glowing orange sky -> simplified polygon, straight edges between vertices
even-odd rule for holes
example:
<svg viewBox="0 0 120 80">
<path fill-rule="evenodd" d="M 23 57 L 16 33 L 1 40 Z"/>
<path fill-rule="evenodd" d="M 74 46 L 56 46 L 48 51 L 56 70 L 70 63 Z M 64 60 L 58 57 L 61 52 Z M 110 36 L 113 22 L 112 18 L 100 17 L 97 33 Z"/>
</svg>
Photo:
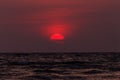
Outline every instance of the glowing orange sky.
<svg viewBox="0 0 120 80">
<path fill-rule="evenodd" d="M 75 17 L 77 18 L 76 14 L 77 15 L 86 16 L 90 13 L 92 13 L 99 10 L 99 9 L 106 8 L 108 8 L 104 6 L 108 6 L 116 4 L 119 2 L 120 2 L 119 0 L 114 1 L 114 2 L 111 0 L 91 0 L 93 1 L 89 0 L 9 0 L 11 1 L 5 0 L 1 0 L 3 1 L 0 1 L 1 6 L 7 6 L 5 7 L 10 6 L 8 7 L 13 6 L 18 9 L 22 8 L 26 10 L 26 11 L 21 11 L 21 12 L 23 15 L 12 16 L 13 19 L 16 19 L 13 17 L 17 17 L 18 20 L 13 20 L 13 24 L 14 22 L 18 23 L 16 22 L 30 24 L 34 24 L 34 27 L 38 26 L 39 27 L 41 23 L 41 22 L 42 21 L 42 23 L 46 24 L 48 25 L 43 25 L 43 27 L 47 27 L 54 26 L 57 24 L 58 25 L 68 25 L 66 26 L 67 28 L 69 24 L 70 25 L 72 26 L 69 26 L 69 29 L 76 29 L 77 31 L 78 27 L 74 27 L 79 24 L 82 25 L 79 27 L 83 27 L 86 23 L 87 24 L 89 20 L 87 18 L 87 21 L 82 18 L 78 21 L 70 19 L 67 18 L 70 17 Z M 6 23 L 8 20 L 8 23 L 12 23 L 12 20 L 9 20 L 8 17 L 6 21 L 6 19 L 1 21 L 1 23 Z M 31 13 L 27 12 L 27 6 L 28 7 L 30 7 L 31 5 L 31 10 L 34 10 L 33 12 L 34 13 Z M 40 6 L 43 6 L 44 10 L 41 10 Z M 88 6 L 86 7 L 79 7 L 81 6 Z M 73 31 L 70 32 L 74 33 Z M 35 9 L 37 10 L 35 11 L 34 9 Z M 38 20 L 42 20 L 41 21 L 40 21 Z M 43 28 L 42 30 L 44 30 Z M 75 7 L 72 7 L 73 6 Z"/>
<path fill-rule="evenodd" d="M 28 43 L 29 44 L 36 45 L 40 45 L 36 47 L 40 50 L 42 49 L 40 47 L 51 50 L 48 46 L 51 43 L 48 43 L 46 38 L 50 38 L 50 34 L 51 35 L 55 33 L 60 32 L 60 34 L 64 35 L 65 39 L 68 40 L 64 45 L 64 49 L 83 51 L 90 50 L 104 50 L 103 47 L 106 50 L 109 50 L 116 49 L 116 45 L 119 46 L 118 40 L 119 41 L 120 41 L 119 37 L 120 31 L 119 27 L 120 23 L 120 0 L 0 0 L 0 36 L 1 40 L 0 44 L 3 44 L 5 50 L 8 46 L 8 44 L 10 45 L 14 45 L 13 48 L 14 50 L 14 46 L 19 48 L 21 44 L 23 43 L 24 44 Z M 61 26 L 63 27 L 58 27 L 56 30 L 56 26 Z M 35 49 L 37 48 L 33 46 L 34 50 Z M 24 46 L 21 46 L 22 50 Z M 69 37 L 69 39 L 65 38 Z M 19 40 L 23 39 L 23 41 Z M 26 47 L 30 47 L 28 46 L 26 45 Z M 16 42 L 17 44 L 13 43 Z M 19 44 L 20 44 L 20 45 L 16 45 Z M 13 47 L 8 47 L 11 48 Z"/>
</svg>

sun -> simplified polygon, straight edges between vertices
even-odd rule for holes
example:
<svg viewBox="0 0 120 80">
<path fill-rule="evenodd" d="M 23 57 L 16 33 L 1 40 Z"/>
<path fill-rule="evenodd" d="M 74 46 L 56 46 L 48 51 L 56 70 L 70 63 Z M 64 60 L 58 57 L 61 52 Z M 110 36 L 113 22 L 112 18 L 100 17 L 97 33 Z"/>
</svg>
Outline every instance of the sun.
<svg viewBox="0 0 120 80">
<path fill-rule="evenodd" d="M 63 41 L 65 37 L 64 36 L 64 35 L 59 33 L 55 33 L 51 35 L 50 38 L 51 40 L 56 41 Z"/>
</svg>

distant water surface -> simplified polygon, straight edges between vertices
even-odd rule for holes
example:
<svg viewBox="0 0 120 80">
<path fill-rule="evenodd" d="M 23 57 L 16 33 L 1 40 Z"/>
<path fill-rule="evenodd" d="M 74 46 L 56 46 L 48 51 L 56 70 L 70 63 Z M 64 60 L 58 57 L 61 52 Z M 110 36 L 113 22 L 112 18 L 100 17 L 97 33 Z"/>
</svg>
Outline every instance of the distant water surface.
<svg viewBox="0 0 120 80">
<path fill-rule="evenodd" d="M 44 54 L 38 53 L 34 53 L 26 54 L 28 53 L 15 54 L 9 53 L 11 54 L 0 54 L 0 80 L 120 80 L 120 54 L 116 53 L 71 53 L 48 53 L 50 54 L 42 53 Z"/>
</svg>

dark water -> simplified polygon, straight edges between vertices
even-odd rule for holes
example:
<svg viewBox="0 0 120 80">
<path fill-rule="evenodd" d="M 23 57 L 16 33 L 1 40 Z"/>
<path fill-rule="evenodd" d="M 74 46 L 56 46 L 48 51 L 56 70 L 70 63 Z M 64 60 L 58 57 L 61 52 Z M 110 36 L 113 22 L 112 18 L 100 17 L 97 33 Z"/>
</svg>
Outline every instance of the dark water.
<svg viewBox="0 0 120 80">
<path fill-rule="evenodd" d="M 0 54 L 0 80 L 120 80 L 120 54 L 116 53 L 71 53 L 52 53 L 46 54 L 42 53 L 36 53 L 26 54 L 20 53 L 22 54 Z"/>
</svg>

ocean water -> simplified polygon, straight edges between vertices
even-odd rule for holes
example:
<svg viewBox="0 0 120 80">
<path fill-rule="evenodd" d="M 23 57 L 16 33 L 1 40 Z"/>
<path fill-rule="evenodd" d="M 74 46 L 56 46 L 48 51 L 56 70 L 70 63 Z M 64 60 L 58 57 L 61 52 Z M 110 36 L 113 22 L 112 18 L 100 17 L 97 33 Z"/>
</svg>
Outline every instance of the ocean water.
<svg viewBox="0 0 120 80">
<path fill-rule="evenodd" d="M 120 80 L 120 54 L 118 53 L 18 53 L 15 54 L 11 53 L 8 54 L 4 53 L 5 54 L 0 54 L 0 80 Z"/>
</svg>

